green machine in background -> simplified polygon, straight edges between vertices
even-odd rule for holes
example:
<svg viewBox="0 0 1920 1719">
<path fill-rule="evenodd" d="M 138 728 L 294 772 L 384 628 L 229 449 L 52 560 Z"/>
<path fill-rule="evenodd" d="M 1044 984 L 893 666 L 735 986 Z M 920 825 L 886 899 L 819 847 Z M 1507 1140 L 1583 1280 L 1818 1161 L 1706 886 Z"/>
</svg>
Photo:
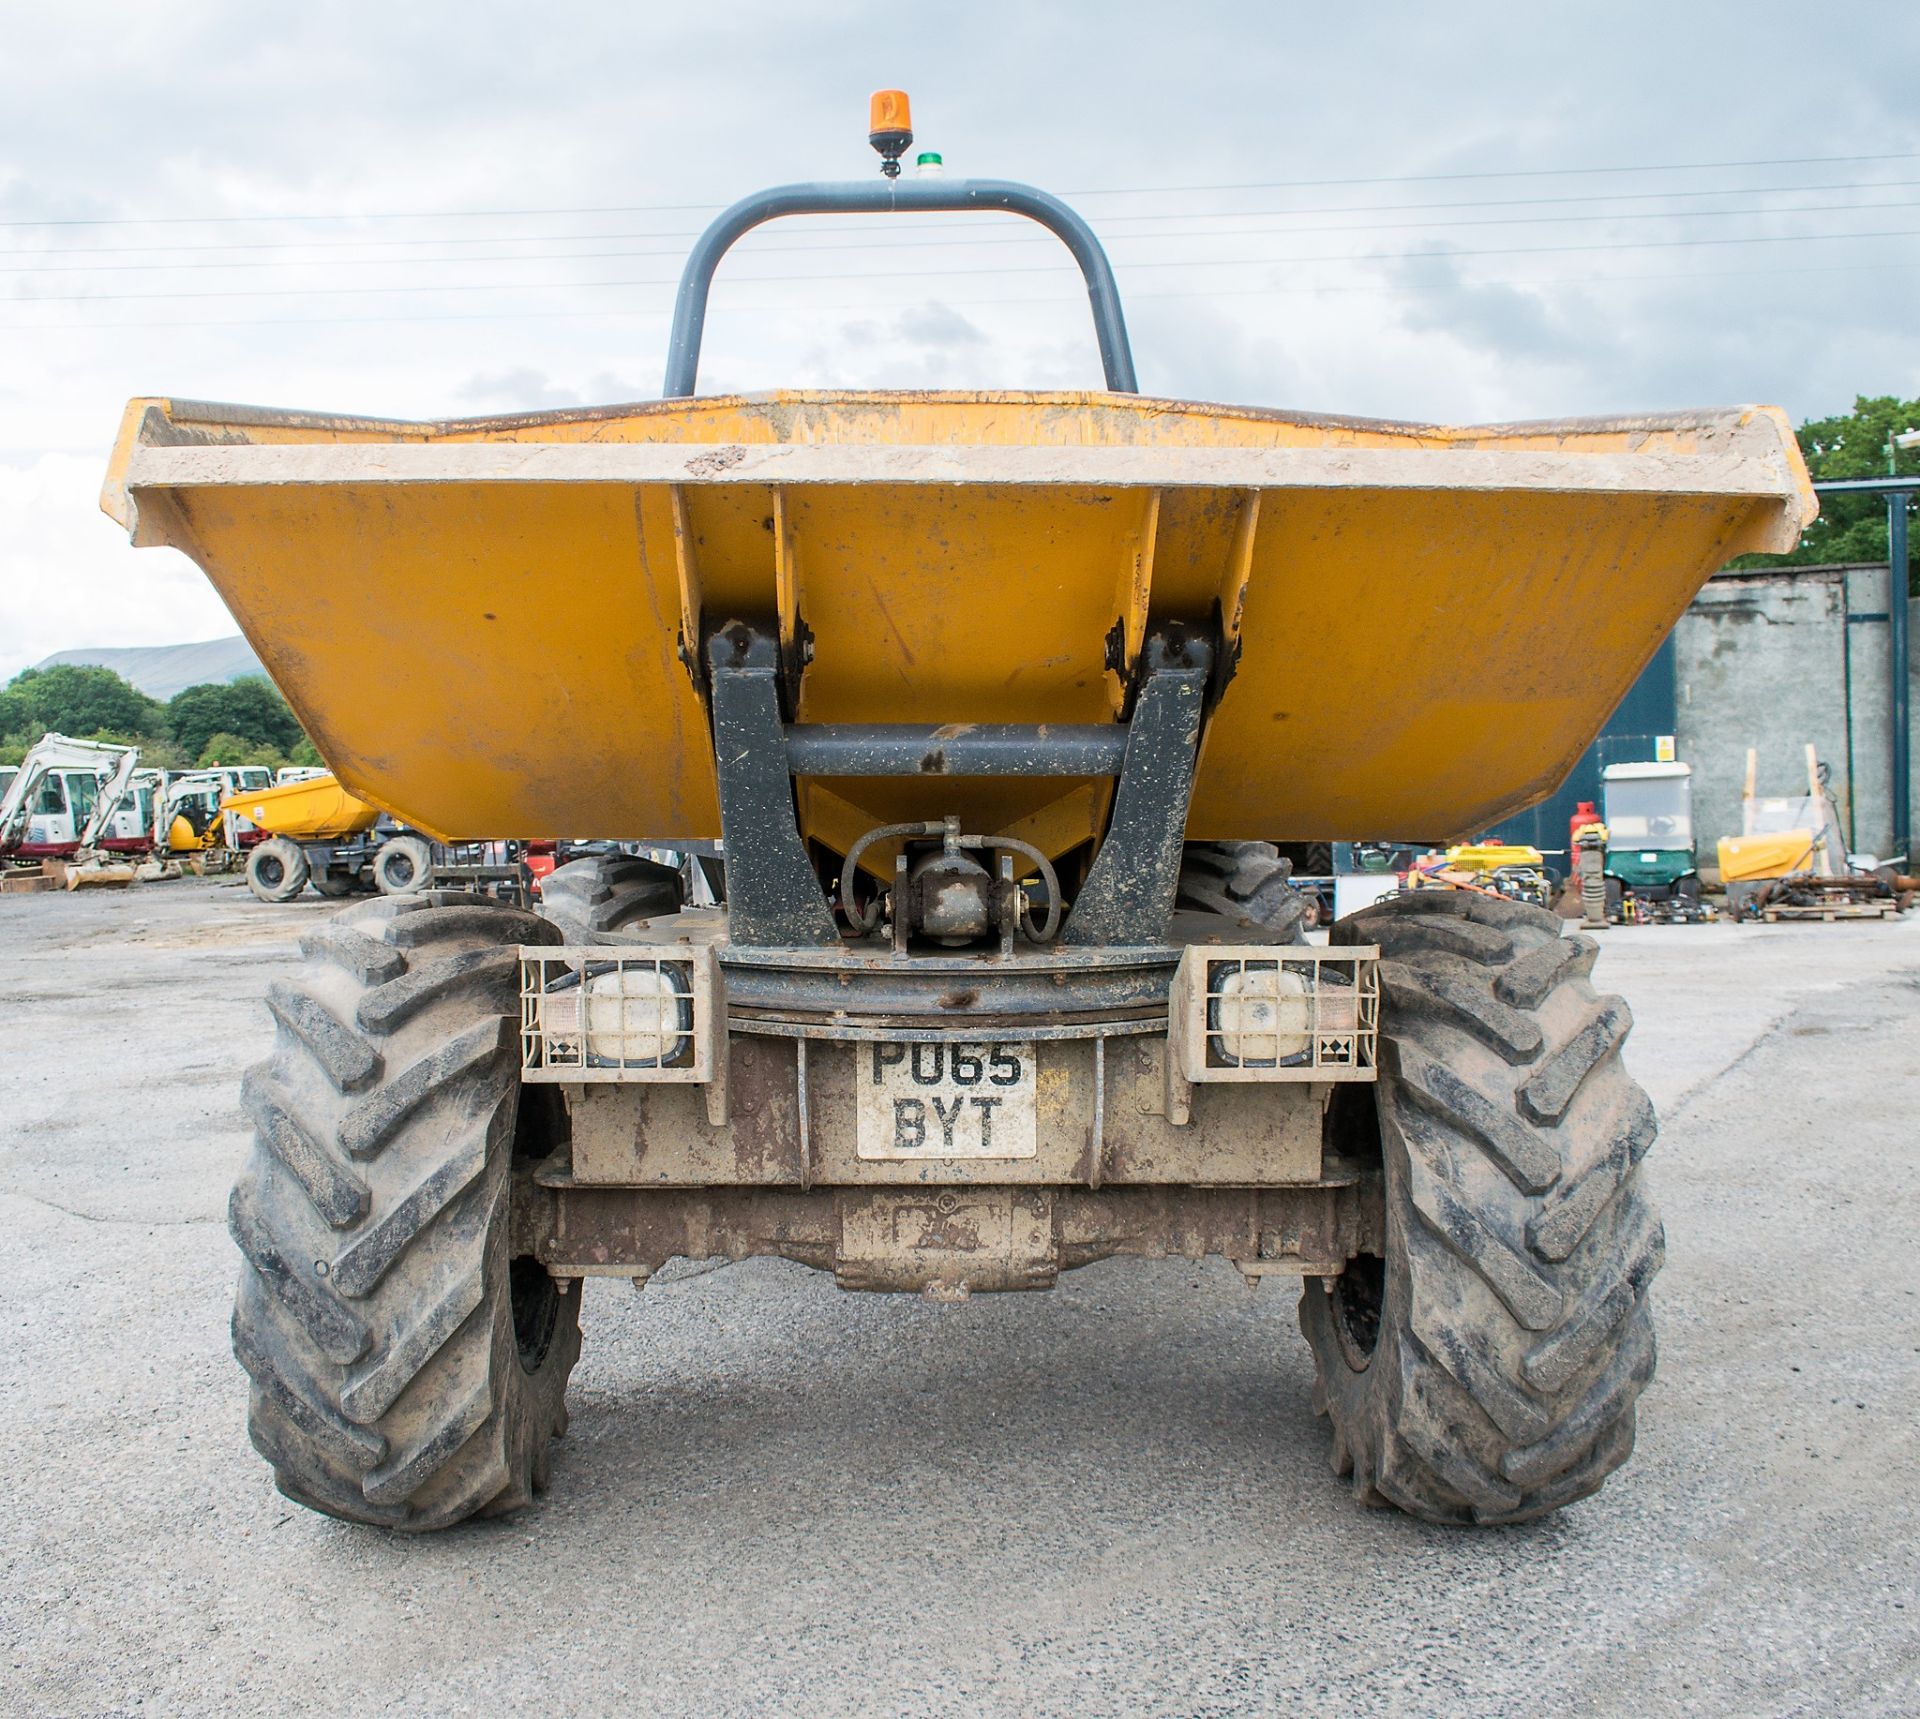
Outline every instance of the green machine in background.
<svg viewBox="0 0 1920 1719">
<path fill-rule="evenodd" d="M 1608 918 L 1692 921 L 1706 917 L 1695 858 L 1690 765 L 1677 762 L 1639 762 L 1610 765 L 1602 771 L 1602 818 L 1608 832 L 1605 866 Z"/>
</svg>

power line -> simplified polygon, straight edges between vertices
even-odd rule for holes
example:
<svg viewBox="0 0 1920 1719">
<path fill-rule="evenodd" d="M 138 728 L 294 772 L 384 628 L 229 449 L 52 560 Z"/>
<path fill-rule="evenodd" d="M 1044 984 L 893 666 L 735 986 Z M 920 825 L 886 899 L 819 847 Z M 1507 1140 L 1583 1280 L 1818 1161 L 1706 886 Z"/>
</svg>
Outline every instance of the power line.
<svg viewBox="0 0 1920 1719">
<path fill-rule="evenodd" d="M 1687 191 L 1590 193 L 1573 196 L 1473 199 L 1444 202 L 1425 201 L 1412 203 L 1328 205 L 1273 209 L 1234 209 L 1101 215 L 1098 219 L 1103 232 L 1118 223 L 1159 223 L 1208 219 L 1260 219 L 1333 214 L 1410 213 L 1469 209 L 1538 207 L 1576 204 L 1667 201 L 1715 196 L 1762 196 L 1911 188 L 1920 181 L 1900 179 L 1876 179 L 1824 184 L 1745 187 L 1713 187 Z M 923 228 L 944 223 L 932 221 L 913 223 Z M 831 231 L 853 231 L 852 226 L 836 225 Z M 1636 218 L 1628 211 L 1621 218 Z"/>
<path fill-rule="evenodd" d="M 1456 261 L 1489 256 L 1563 254 L 1920 237 L 1920 228 L 1851 233 L 1737 236 L 1556 245 L 1250 258 L 1189 258 L 1125 263 L 1120 272 L 1173 268 L 1283 267 L 1319 263 L 1343 264 L 1404 261 Z M 120 302 L 158 300 L 509 291 L 601 290 L 674 285 L 678 277 L 661 276 L 596 281 L 464 282 L 424 285 L 238 289 L 121 293 L 14 295 L 0 297 L 0 302 L 22 304 Z M 948 277 L 1049 273 L 1064 265 L 1004 265 L 981 269 L 948 269 Z M 840 277 L 818 272 L 809 274 L 755 274 L 734 276 L 739 283 L 800 283 L 833 280 Z M 860 279 L 925 279 L 926 270 L 863 270 Z"/>
<path fill-rule="evenodd" d="M 1077 196 L 1100 195 L 1187 194 L 1204 191 L 1324 188 L 1382 184 L 1422 183 L 1550 177 L 1731 170 L 1767 167 L 1852 164 L 1871 162 L 1920 159 L 1920 152 L 1898 152 L 1885 154 L 1761 159 L 1729 162 L 1647 164 L 1639 166 L 1498 170 L 1382 177 L 1283 181 L 1191 186 L 1139 187 L 1109 192 L 1084 190 L 1064 194 Z"/>
<path fill-rule="evenodd" d="M 1238 228 L 1204 228 L 1169 234 L 1117 235 L 1118 242 L 1153 243 L 1216 237 L 1289 238 L 1293 236 L 1560 224 L 1616 224 L 1629 221 L 1714 219 L 1845 213 L 1919 207 L 1915 199 L 1831 205 L 1796 205 L 1755 208 L 1649 212 L 1640 214 L 1587 214 L 1382 223 L 1365 226 L 1306 226 L 1261 232 Z M 211 262 L 30 266 L 0 266 L 0 276 L 70 275 L 130 272 L 229 271 L 247 269 L 296 269 L 466 265 L 497 262 L 610 259 L 683 255 L 682 245 L 660 248 L 537 253 L 489 252 L 440 257 L 298 259 Z M 1037 242 L 1025 234 L 994 238 L 946 237 L 900 246 L 879 239 L 823 245 L 771 243 L 758 248 L 758 252 L 804 253 L 911 249 L 920 246 L 999 246 Z M 652 237 L 644 234 L 608 237 Z"/>
<path fill-rule="evenodd" d="M 0 324 L 0 333 L 104 333 L 168 329 L 348 327 L 430 323 L 521 322 L 592 319 L 666 322 L 668 310 L 614 308 L 539 311 L 425 312 L 353 317 L 206 318 L 135 321 Z M 1920 261 L 1753 269 L 1668 271 L 1649 273 L 1531 277 L 1481 278 L 1466 284 L 1473 288 L 1595 287 L 1612 285 L 1796 277 L 1816 275 L 1920 272 Z M 1273 284 L 1246 288 L 1179 289 L 1128 293 L 1128 303 L 1287 296 L 1398 297 L 1441 291 L 1441 283 Z M 810 301 L 802 305 L 791 302 L 715 304 L 711 313 L 714 318 L 844 310 L 872 311 L 871 301 Z M 981 308 L 1076 305 L 1082 301 L 1077 293 L 1060 292 L 1016 297 L 940 298 L 941 305 Z"/>
<path fill-rule="evenodd" d="M 1571 204 L 1671 201 L 1712 196 L 1762 196 L 1914 188 L 1920 181 L 1878 179 L 1811 185 L 1784 185 L 1663 192 L 1613 192 L 1554 197 L 1503 198 L 1393 204 L 1326 205 L 1287 209 L 1117 214 L 1101 217 L 1103 231 L 1120 224 L 1163 223 L 1200 220 L 1289 218 L 1301 215 L 1404 213 L 1490 208 L 1544 207 Z M 214 251 L 362 249 L 514 243 L 532 245 L 658 238 L 693 239 L 700 228 L 558 234 L 440 235 L 393 239 L 293 239 L 129 246 L 41 246 L 14 249 L 0 254 L 35 257 L 175 254 Z M 808 224 L 808 233 L 899 233 L 951 228 L 951 219 L 914 220 L 893 217 L 877 227 L 873 221 Z M 982 217 L 996 217 L 995 225 L 1021 220 L 1000 211 L 978 211 Z M 1023 230 L 1019 238 L 1037 244 L 1053 242 L 1044 234 Z M 1619 219 L 1652 218 L 1660 212 L 1620 212 Z M 952 243 L 1005 242 L 962 237 Z M 1864 205 L 1832 205 L 1837 209 Z"/>
<path fill-rule="evenodd" d="M 1487 170 L 1424 174 L 1117 188 L 1080 188 L 1063 194 L 1077 197 L 1183 195 L 1207 192 L 1290 189 L 1319 189 L 1358 186 L 1740 170 L 1767 167 L 1834 165 L 1920 160 L 1920 151 L 1682 163 L 1659 163 L 1621 166 Z M 61 218 L 17 218 L 0 221 L 0 229 L 334 222 L 387 220 L 523 218 L 645 213 L 683 213 L 719 209 L 718 203 L 691 203 L 456 211 L 390 211 L 322 214 Z"/>
</svg>

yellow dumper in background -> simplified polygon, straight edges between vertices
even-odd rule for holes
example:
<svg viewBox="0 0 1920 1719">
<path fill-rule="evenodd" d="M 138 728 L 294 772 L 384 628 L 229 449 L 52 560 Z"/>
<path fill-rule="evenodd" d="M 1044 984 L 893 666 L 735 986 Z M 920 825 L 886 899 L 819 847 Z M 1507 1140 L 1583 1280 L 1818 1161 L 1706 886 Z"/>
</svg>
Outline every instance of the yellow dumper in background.
<svg viewBox="0 0 1920 1719">
<path fill-rule="evenodd" d="M 1707 576 L 1735 553 L 1789 549 L 1815 505 L 1787 422 L 1768 407 L 1459 428 L 1140 397 L 1113 278 L 1092 231 L 1057 198 L 1008 181 L 885 180 L 785 187 L 737 203 L 697 243 L 681 287 L 661 401 L 431 424 L 136 399 L 117 443 L 104 503 L 141 544 L 174 544 L 203 566 L 347 791 L 442 836 L 581 834 L 681 848 L 724 839 L 724 907 L 682 912 L 678 873 L 617 851 L 556 870 L 535 915 L 448 894 L 354 906 L 311 937 L 304 976 L 275 985 L 276 1049 L 247 1079 L 258 1142 L 230 1208 L 243 1265 L 234 1340 L 254 1383 L 252 1431 L 290 1497 L 350 1519 L 422 1529 L 525 1503 L 546 1479 L 588 1275 L 645 1279 L 669 1259 L 779 1254 L 833 1272 L 843 1286 L 935 1295 L 1049 1287 L 1061 1270 L 1112 1255 L 1226 1257 L 1250 1281 L 1297 1278 L 1337 1468 L 1361 1496 L 1448 1523 L 1522 1521 L 1589 1493 L 1626 1457 L 1653 1350 L 1646 1296 L 1662 1241 L 1636 1171 L 1655 1124 L 1618 1054 L 1631 1018 L 1588 982 L 1594 950 L 1539 908 L 1470 891 L 1423 891 L 1378 905 L 1308 946 L 1284 865 L 1262 841 L 1473 832 L 1540 798 L 1562 779 Z M 1028 216 L 1063 238 L 1085 275 L 1108 386 L 1101 391 L 695 393 L 707 288 L 730 243 L 775 216 L 984 210 Z M 890 91 L 871 138 L 893 171 L 911 128 Z"/>
<path fill-rule="evenodd" d="M 376 861 L 378 850 L 373 844 L 354 840 L 375 828 L 381 810 L 352 794 L 330 773 L 237 792 L 222 801 L 221 812 L 237 814 L 268 834 L 247 853 L 246 875 L 250 890 L 261 900 L 276 904 L 297 898 L 310 882 L 321 895 L 339 897 L 357 888 L 360 872 Z"/>
<path fill-rule="evenodd" d="M 372 828 L 379 816 L 378 808 L 356 797 L 331 774 L 233 793 L 223 800 L 220 809 L 237 811 L 270 835 L 298 842 L 340 839 Z"/>
</svg>

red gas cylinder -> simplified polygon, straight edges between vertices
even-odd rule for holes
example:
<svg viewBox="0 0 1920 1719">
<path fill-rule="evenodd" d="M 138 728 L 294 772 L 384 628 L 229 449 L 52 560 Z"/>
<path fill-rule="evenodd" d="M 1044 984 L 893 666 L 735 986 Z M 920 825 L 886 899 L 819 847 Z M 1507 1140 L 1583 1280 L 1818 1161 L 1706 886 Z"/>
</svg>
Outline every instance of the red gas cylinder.
<svg viewBox="0 0 1920 1719">
<path fill-rule="evenodd" d="M 530 840 L 526 844 L 521 862 L 529 892 L 538 897 L 546 878 L 557 868 L 557 842 L 550 840 Z"/>
</svg>

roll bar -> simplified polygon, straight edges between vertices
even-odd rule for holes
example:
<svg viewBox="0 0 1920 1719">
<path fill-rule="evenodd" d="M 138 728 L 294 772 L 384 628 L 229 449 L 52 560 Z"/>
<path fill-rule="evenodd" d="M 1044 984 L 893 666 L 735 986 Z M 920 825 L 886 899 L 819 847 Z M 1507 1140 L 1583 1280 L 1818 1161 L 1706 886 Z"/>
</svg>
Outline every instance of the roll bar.
<svg viewBox="0 0 1920 1719">
<path fill-rule="evenodd" d="M 1049 193 L 1015 182 L 981 179 L 800 183 L 771 188 L 739 200 L 716 218 L 695 242 L 680 279 L 671 330 L 663 398 L 688 398 L 694 393 L 710 288 L 715 271 L 727 251 L 747 231 L 772 219 L 810 214 L 998 211 L 1027 217 L 1052 231 L 1070 250 L 1086 282 L 1107 390 L 1122 393 L 1138 393 L 1122 308 L 1110 264 L 1091 228 L 1076 211 Z"/>
</svg>

